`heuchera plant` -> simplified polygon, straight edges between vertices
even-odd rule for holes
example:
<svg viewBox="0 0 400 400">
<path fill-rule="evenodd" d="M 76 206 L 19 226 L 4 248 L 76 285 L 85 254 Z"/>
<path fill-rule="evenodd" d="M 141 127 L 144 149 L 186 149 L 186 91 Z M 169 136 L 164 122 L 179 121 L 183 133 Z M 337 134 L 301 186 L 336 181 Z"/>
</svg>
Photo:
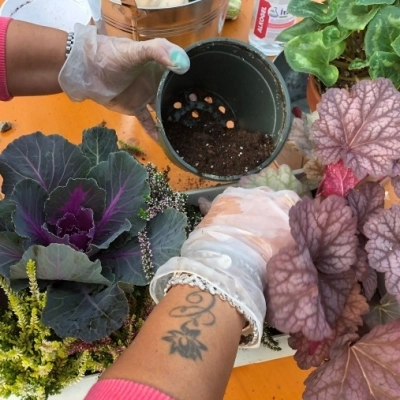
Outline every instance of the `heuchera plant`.
<svg viewBox="0 0 400 400">
<path fill-rule="evenodd" d="M 101 126 L 84 131 L 82 143 L 76 146 L 59 135 L 44 135 L 38 132 L 20 137 L 7 146 L 0 156 L 0 173 L 3 178 L 2 191 L 5 197 L 0 202 L 0 274 L 11 282 L 13 288 L 20 291 L 28 286 L 26 268 L 29 259 L 35 262 L 37 279 L 41 289 L 47 291 L 47 302 L 42 314 L 42 322 L 54 330 L 59 337 L 74 337 L 89 343 L 107 336 L 122 326 L 128 314 L 128 304 L 126 293 L 131 293 L 134 286 L 146 285 L 156 269 L 172 256 L 177 255 L 186 236 L 187 219 L 184 213 L 185 197 L 170 190 L 161 174 L 152 166 L 144 167 L 125 151 L 118 148 L 116 132 Z"/>
<path fill-rule="evenodd" d="M 357 84 L 349 91 L 342 89 L 330 89 L 322 97 L 317 109 L 318 117 L 313 123 L 308 116 L 295 119 L 293 137 L 307 148 L 312 174 L 311 179 L 315 181 L 317 168 L 321 171 L 318 190 L 314 198 L 305 196 L 289 212 L 292 240 L 268 263 L 267 322 L 283 332 L 290 334 L 289 345 L 296 350 L 295 358 L 301 369 L 317 367 L 306 380 L 304 399 L 400 399 L 400 205 L 395 203 L 385 208 L 385 190 L 381 183 L 389 178 L 396 194 L 400 197 L 400 94 L 389 80 L 381 78 L 376 80 L 365 80 Z M 242 184 L 248 182 L 248 178 L 243 178 Z"/>
</svg>

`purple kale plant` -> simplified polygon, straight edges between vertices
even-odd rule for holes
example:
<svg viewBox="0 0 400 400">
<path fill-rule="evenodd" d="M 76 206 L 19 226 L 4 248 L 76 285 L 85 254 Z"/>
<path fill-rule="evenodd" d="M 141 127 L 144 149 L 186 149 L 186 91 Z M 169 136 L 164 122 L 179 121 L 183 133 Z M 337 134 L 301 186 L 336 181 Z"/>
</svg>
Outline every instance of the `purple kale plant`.
<svg viewBox="0 0 400 400">
<path fill-rule="evenodd" d="M 305 148 L 309 162 L 308 171 L 315 170 L 317 164 L 321 172 L 315 197 L 304 196 L 290 211 L 289 219 L 293 240 L 269 261 L 267 274 L 267 322 L 281 331 L 289 334 L 289 345 L 296 350 L 294 358 L 302 369 L 316 368 L 307 379 L 304 399 L 343 399 L 362 400 L 400 399 L 400 206 L 395 201 L 385 206 L 386 189 L 391 185 L 400 198 L 400 94 L 389 80 L 380 78 L 375 80 L 365 80 L 354 85 L 350 91 L 343 89 L 329 89 L 323 96 L 317 108 L 317 118 L 303 115 L 294 122 L 294 141 L 300 140 L 301 148 Z"/>
<path fill-rule="evenodd" d="M 26 264 L 30 259 L 35 261 L 38 284 L 47 294 L 47 302 L 42 314 L 42 322 L 54 330 L 59 337 L 74 337 L 89 343 L 105 338 L 123 326 L 129 314 L 129 303 L 136 286 L 147 286 L 154 271 L 171 257 L 179 254 L 180 248 L 186 237 L 187 221 L 185 210 L 185 196 L 171 190 L 164 175 L 151 165 L 143 166 L 126 151 L 118 149 L 116 131 L 102 127 L 96 127 L 84 131 L 81 145 L 74 145 L 59 135 L 45 135 L 39 132 L 23 136 L 10 143 L 0 156 L 0 173 L 3 179 L 2 191 L 5 197 L 0 201 L 0 274 L 7 279 L 15 290 L 24 290 L 27 286 Z"/>
</svg>

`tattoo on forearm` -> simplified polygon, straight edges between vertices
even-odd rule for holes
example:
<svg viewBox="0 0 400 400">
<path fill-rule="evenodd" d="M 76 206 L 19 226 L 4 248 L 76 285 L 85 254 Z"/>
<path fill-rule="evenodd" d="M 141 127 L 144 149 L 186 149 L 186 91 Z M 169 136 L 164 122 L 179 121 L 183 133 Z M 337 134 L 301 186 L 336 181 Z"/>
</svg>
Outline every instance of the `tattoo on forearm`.
<svg viewBox="0 0 400 400">
<path fill-rule="evenodd" d="M 169 315 L 173 318 L 184 318 L 186 321 L 181 325 L 179 330 L 168 330 L 168 335 L 161 338 L 170 343 L 170 354 L 178 353 L 181 357 L 194 360 L 202 360 L 202 353 L 209 350 L 198 338 L 201 333 L 201 326 L 211 326 L 215 324 L 216 319 L 212 311 L 216 300 L 213 296 L 200 290 L 193 292 L 186 296 L 185 305 L 176 307 L 170 311 Z"/>
</svg>

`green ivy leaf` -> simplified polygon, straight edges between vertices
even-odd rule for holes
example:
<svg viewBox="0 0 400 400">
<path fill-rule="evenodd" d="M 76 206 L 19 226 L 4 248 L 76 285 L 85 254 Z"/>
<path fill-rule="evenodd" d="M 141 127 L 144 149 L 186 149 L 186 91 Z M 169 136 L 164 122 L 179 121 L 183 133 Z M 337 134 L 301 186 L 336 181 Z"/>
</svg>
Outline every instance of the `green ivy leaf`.
<svg viewBox="0 0 400 400">
<path fill-rule="evenodd" d="M 312 18 L 317 22 L 323 24 L 327 24 L 335 20 L 339 7 L 341 0 L 332 0 L 328 2 L 324 3 L 318 3 L 314 1 L 310 0 L 291 0 L 289 4 L 287 12 L 298 17 L 308 18 Z"/>
<path fill-rule="evenodd" d="M 311 18 L 306 18 L 284 30 L 277 36 L 276 41 L 280 41 L 285 43 L 296 37 L 310 32 L 314 32 L 320 29 L 322 25 Z"/>
<path fill-rule="evenodd" d="M 356 0 L 356 4 L 359 5 L 367 6 L 374 5 L 380 5 L 385 4 L 389 5 L 394 4 L 396 0 Z"/>
<path fill-rule="evenodd" d="M 349 64 L 348 69 L 351 70 L 355 70 L 364 68 L 369 66 L 369 60 L 364 60 L 357 58 L 356 58 Z"/>
<path fill-rule="evenodd" d="M 368 57 L 372 57 L 373 54 L 378 51 L 385 52 L 393 52 L 392 43 L 400 36 L 400 8 L 393 6 L 388 6 L 380 10 L 369 24 L 366 31 L 365 38 L 365 51 Z"/>
<path fill-rule="evenodd" d="M 379 9 L 379 6 L 370 6 L 358 5 L 355 0 L 345 0 L 341 5 L 337 13 L 337 18 L 340 25 L 344 28 L 355 31 L 356 30 L 364 30 L 368 24 L 375 16 Z"/>
<path fill-rule="evenodd" d="M 369 62 L 370 67 L 369 71 L 371 78 L 375 79 L 379 77 L 387 78 L 391 80 L 396 88 L 400 88 L 400 56 L 394 53 L 379 51 L 377 51 L 370 57 Z"/>
<path fill-rule="evenodd" d="M 346 45 L 344 41 L 336 44 L 328 48 L 323 45 L 323 31 L 317 31 L 290 40 L 285 46 L 285 56 L 290 67 L 295 71 L 309 73 L 316 76 L 328 87 L 332 86 L 337 80 L 339 76 L 339 72 L 337 68 L 329 63 L 339 57 L 345 49 Z"/>
<path fill-rule="evenodd" d="M 352 31 L 341 27 L 331 26 L 327 26 L 322 32 L 322 39 L 324 46 L 328 48 L 340 43 L 344 41 L 347 37 L 351 35 Z"/>
</svg>

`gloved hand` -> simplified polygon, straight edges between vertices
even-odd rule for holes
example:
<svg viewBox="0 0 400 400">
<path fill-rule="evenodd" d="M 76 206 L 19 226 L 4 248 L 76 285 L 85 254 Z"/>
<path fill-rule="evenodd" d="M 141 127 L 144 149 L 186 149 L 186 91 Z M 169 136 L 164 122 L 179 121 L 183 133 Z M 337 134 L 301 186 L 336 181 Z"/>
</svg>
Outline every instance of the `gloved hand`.
<svg viewBox="0 0 400 400">
<path fill-rule="evenodd" d="M 178 272 L 184 272 L 201 277 L 206 280 L 221 293 L 227 295 L 243 313 L 253 325 L 254 340 L 249 347 L 259 347 L 266 309 L 263 291 L 265 283 L 267 262 L 275 254 L 292 240 L 290 233 L 288 211 L 300 199 L 296 193 L 288 190 L 276 192 L 266 187 L 251 189 L 236 188 L 230 187 L 214 200 L 209 211 L 202 221 L 183 244 L 180 257 L 173 257 L 158 269 L 150 284 L 150 293 L 155 301 L 159 302 L 164 295 L 164 290 L 170 278 Z"/>
<path fill-rule="evenodd" d="M 142 42 L 138 42 L 125 38 L 111 37 L 97 34 L 95 26 L 75 24 L 74 31 L 75 35 L 72 49 L 61 70 L 58 78 L 60 86 L 72 101 L 82 101 L 86 99 L 90 99 L 112 110 L 128 115 L 136 116 L 149 134 L 157 141 L 157 132 L 155 124 L 146 106 L 154 102 L 159 82 L 165 67 L 179 74 L 183 74 L 189 69 L 190 61 L 185 51 L 177 45 L 171 43 L 165 39 L 154 39 Z"/>
</svg>

